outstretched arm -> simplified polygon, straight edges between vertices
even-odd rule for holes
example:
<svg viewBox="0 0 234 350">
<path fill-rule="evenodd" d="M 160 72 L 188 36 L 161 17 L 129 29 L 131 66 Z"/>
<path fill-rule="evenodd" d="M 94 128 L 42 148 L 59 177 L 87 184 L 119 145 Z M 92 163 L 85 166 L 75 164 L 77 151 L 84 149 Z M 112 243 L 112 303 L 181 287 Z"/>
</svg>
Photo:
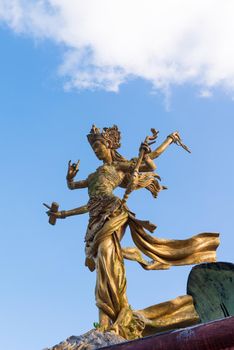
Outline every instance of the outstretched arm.
<svg viewBox="0 0 234 350">
<path fill-rule="evenodd" d="M 178 140 L 180 140 L 180 137 L 178 132 L 175 132 L 167 136 L 166 140 L 158 147 L 155 150 L 148 154 L 148 155 L 152 160 L 158 157 L 167 149 L 169 145 L 177 141 Z"/>
<path fill-rule="evenodd" d="M 88 208 L 87 205 L 85 205 L 83 206 L 69 210 L 66 211 L 64 210 L 56 212 L 50 211 L 52 210 L 47 211 L 48 216 L 53 216 L 57 218 L 64 219 L 67 217 L 71 216 L 84 214 L 88 212 Z"/>
<path fill-rule="evenodd" d="M 71 161 L 69 161 L 68 166 L 67 177 L 66 175 L 67 184 L 68 188 L 72 190 L 75 189 L 79 189 L 88 187 L 88 183 L 87 179 L 85 180 L 78 181 L 74 181 L 74 178 L 79 170 L 79 165 L 80 161 L 79 161 L 76 163 L 71 164 Z"/>
</svg>

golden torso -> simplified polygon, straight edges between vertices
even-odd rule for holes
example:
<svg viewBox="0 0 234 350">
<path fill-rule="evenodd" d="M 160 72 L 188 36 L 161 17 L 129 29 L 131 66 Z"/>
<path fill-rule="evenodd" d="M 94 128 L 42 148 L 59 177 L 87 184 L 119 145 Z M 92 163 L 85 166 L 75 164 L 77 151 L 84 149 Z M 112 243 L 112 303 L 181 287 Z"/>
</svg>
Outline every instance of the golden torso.
<svg viewBox="0 0 234 350">
<path fill-rule="evenodd" d="M 111 163 L 113 164 L 105 164 L 101 166 L 93 173 L 89 175 L 88 180 L 88 192 L 90 197 L 101 195 L 106 195 L 110 194 L 111 195 L 114 189 L 119 186 L 121 182 L 122 182 L 125 175 L 122 171 L 119 170 L 116 163 Z"/>
</svg>

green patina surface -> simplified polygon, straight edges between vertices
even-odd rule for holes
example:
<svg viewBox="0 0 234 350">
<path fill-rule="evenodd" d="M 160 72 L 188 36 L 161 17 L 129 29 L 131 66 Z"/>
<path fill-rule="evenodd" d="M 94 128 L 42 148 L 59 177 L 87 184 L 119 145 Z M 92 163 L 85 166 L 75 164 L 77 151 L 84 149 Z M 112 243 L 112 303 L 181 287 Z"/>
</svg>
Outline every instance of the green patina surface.
<svg viewBox="0 0 234 350">
<path fill-rule="evenodd" d="M 210 263 L 198 265 L 193 268 L 188 278 L 187 293 L 193 297 L 196 310 L 200 317 L 202 323 L 230 316 L 234 316 L 234 264 L 230 263 L 219 262 L 217 263 Z"/>
</svg>

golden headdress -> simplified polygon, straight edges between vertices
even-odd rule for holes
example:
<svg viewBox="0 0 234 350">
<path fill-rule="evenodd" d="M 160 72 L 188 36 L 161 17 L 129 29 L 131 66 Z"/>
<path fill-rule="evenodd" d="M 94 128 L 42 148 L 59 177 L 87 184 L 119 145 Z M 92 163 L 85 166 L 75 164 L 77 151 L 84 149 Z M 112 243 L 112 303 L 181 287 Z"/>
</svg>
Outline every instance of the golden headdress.
<svg viewBox="0 0 234 350">
<path fill-rule="evenodd" d="M 94 125 L 93 124 L 92 128 L 87 136 L 88 140 L 91 145 L 91 147 L 93 143 L 98 140 L 105 144 L 107 148 L 113 149 L 117 149 L 121 146 L 120 142 L 121 134 L 116 125 L 112 125 L 114 126 L 108 128 L 104 127 L 102 131 Z"/>
</svg>

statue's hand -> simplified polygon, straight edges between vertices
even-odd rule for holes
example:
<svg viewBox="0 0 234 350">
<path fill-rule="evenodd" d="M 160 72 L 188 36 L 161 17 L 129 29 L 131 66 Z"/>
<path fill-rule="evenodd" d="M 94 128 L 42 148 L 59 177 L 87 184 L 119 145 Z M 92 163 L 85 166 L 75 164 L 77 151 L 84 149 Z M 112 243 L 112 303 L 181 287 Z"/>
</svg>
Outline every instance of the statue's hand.
<svg viewBox="0 0 234 350">
<path fill-rule="evenodd" d="M 51 217 L 51 216 L 56 218 L 57 219 L 64 219 L 66 217 L 65 212 L 66 211 L 62 211 L 54 212 L 50 210 L 49 210 L 46 212 L 49 217 Z"/>
<path fill-rule="evenodd" d="M 178 131 L 176 131 L 167 136 L 170 138 L 171 138 L 174 143 L 178 143 L 178 141 L 181 141 L 181 138 Z"/>
<path fill-rule="evenodd" d="M 68 167 L 67 176 L 66 175 L 67 180 L 71 180 L 75 177 L 79 170 L 79 168 L 80 160 L 76 161 L 78 162 L 76 163 L 71 164 L 71 159 L 68 163 Z"/>
<path fill-rule="evenodd" d="M 178 132 L 176 132 L 178 131 L 174 132 L 171 134 L 167 136 L 172 139 L 172 143 L 173 142 L 179 146 L 180 146 L 185 149 L 188 153 L 191 153 L 190 149 L 183 143 L 180 136 Z"/>
<path fill-rule="evenodd" d="M 151 149 L 148 143 L 146 142 L 142 142 L 140 148 L 139 147 L 139 152 L 144 151 L 145 154 L 147 154 L 151 153 Z"/>
</svg>

